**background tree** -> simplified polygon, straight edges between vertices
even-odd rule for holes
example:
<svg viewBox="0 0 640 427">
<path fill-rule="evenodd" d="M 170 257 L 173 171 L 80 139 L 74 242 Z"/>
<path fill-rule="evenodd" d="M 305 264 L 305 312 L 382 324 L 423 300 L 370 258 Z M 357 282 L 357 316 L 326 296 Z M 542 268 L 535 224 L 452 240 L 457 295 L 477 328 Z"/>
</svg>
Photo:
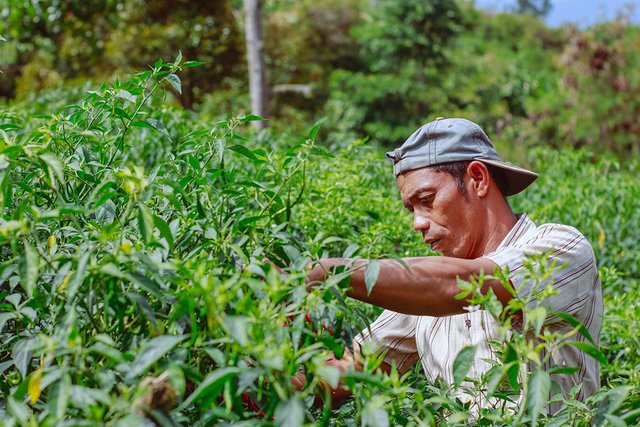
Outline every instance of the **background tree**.
<svg viewBox="0 0 640 427">
<path fill-rule="evenodd" d="M 268 117 L 269 89 L 266 74 L 263 49 L 262 22 L 262 4 L 261 0 L 244 0 L 245 16 L 245 32 L 247 51 L 247 58 L 249 74 L 249 86 L 251 101 L 251 112 L 259 116 L 264 117 Z M 253 123 L 256 127 L 263 128 L 267 125 L 267 121 L 257 121 Z"/>
<path fill-rule="evenodd" d="M 532 14 L 539 17 L 544 17 L 548 15 L 552 8 L 551 0 L 517 0 L 515 11 L 518 13 L 525 13 Z"/>
<path fill-rule="evenodd" d="M 464 16 L 456 1 L 450 0 L 438 0 L 427 2 L 416 0 L 398 2 L 391 0 L 382 0 L 375 3 L 375 7 L 353 31 L 354 36 L 360 45 L 363 67 L 355 70 L 335 70 L 330 77 L 331 94 L 326 107 L 332 123 L 337 123 L 338 138 L 354 135 L 373 135 L 382 142 L 394 144 L 409 135 L 417 126 L 444 109 L 448 101 L 448 95 L 443 89 L 442 83 L 450 65 L 450 46 L 465 24 Z"/>
<path fill-rule="evenodd" d="M 50 0 L 34 1 L 6 0 L 7 4 L 1 11 L 8 16 L 0 21 L 0 34 L 4 34 L 8 40 L 0 56 L 0 65 L 4 67 L 8 76 L 0 82 L 0 97 L 11 98 L 21 94 L 80 78 L 108 79 L 112 74 L 121 74 L 145 68 L 160 58 L 168 61 L 174 58 L 179 50 L 185 58 L 206 62 L 203 66 L 182 74 L 182 92 L 173 92 L 183 106 L 190 108 L 206 93 L 224 88 L 228 80 L 244 75 L 245 64 L 237 59 L 243 54 L 242 36 L 228 0 L 196 1 L 178 0 L 174 1 L 162 0 L 148 2 L 140 0 L 83 2 L 76 0 Z"/>
</svg>

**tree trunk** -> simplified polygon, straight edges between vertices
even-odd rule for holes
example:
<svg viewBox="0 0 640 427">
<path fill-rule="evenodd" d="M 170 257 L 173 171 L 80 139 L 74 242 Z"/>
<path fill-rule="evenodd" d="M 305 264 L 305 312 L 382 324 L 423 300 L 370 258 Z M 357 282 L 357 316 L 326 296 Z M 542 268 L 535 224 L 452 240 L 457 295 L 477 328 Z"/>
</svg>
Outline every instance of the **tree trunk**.
<svg viewBox="0 0 640 427">
<path fill-rule="evenodd" d="M 251 103 L 251 113 L 266 118 L 268 115 L 268 100 L 269 100 L 265 69 L 265 63 L 263 53 L 263 46 L 261 12 L 262 4 L 262 0 L 244 0 L 245 16 L 245 32 L 247 47 L 247 55 L 249 74 L 249 80 Z M 254 126 L 258 128 L 263 128 L 267 126 L 267 121 L 254 121 Z"/>
</svg>

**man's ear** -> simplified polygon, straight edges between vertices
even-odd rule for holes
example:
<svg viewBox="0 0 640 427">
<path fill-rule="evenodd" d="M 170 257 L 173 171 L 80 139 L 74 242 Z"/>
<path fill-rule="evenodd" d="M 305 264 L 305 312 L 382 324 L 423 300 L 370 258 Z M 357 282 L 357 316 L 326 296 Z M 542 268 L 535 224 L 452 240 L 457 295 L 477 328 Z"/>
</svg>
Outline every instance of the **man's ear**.
<svg viewBox="0 0 640 427">
<path fill-rule="evenodd" d="M 487 195 L 489 188 L 491 179 L 489 171 L 486 165 L 479 161 L 472 161 L 467 168 L 467 174 L 470 178 L 469 182 L 470 188 L 468 189 L 481 198 Z"/>
</svg>

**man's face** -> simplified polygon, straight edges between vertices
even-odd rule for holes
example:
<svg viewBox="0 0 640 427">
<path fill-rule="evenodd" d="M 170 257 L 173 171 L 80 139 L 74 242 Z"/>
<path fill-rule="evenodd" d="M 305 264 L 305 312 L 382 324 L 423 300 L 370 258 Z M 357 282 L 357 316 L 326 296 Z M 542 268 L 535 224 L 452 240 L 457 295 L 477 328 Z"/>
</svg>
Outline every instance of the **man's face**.
<svg viewBox="0 0 640 427">
<path fill-rule="evenodd" d="M 471 193 L 467 199 L 456 185 L 454 178 L 447 172 L 436 172 L 428 168 L 423 168 L 406 172 L 397 177 L 397 182 L 403 203 L 407 209 L 413 213 L 413 228 L 423 235 L 423 240 L 436 250 L 447 256 L 461 258 L 474 258 L 482 255 L 482 249 L 478 247 L 482 231 L 478 219 L 478 199 Z M 465 179 L 465 186 L 468 181 L 468 175 Z"/>
</svg>

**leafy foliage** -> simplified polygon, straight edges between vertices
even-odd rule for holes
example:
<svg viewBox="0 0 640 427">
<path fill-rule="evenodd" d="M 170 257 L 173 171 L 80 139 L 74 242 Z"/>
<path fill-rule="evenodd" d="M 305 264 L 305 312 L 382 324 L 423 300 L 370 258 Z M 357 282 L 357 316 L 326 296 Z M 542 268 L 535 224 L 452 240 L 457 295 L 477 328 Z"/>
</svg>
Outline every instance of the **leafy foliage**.
<svg viewBox="0 0 640 427">
<path fill-rule="evenodd" d="M 538 185 L 513 201 L 538 221 L 575 223 L 593 243 L 602 266 L 604 288 L 608 296 L 602 350 L 585 346 L 593 356 L 606 359 L 604 388 L 591 399 L 592 409 L 577 400 L 557 398 L 562 409 L 556 417 L 546 417 L 548 373 L 534 369 L 530 376 L 518 368 L 523 361 L 538 363 L 550 338 L 529 315 L 531 332 L 539 337 L 534 352 L 528 334 L 506 336 L 510 326 L 493 296 L 476 293 L 481 281 L 460 286 L 503 323 L 504 339 L 495 343 L 504 361 L 482 379 L 466 378 L 472 348 L 464 350 L 456 359 L 456 384 L 429 384 L 418 368 L 403 376 L 378 372 L 380 360 L 366 348 L 362 372 L 341 372 L 324 364 L 329 350 L 339 357 L 351 344 L 352 337 L 374 317 L 377 310 L 344 298 L 344 270 L 310 292 L 302 285 L 302 272 L 309 260 L 325 256 L 390 257 L 431 254 L 410 230 L 410 221 L 397 197 L 388 165 L 377 146 L 358 140 L 329 152 L 315 143 L 320 125 L 314 126 L 305 137 L 288 139 L 268 132 L 242 137 L 242 125 L 256 117 L 242 116 L 212 124 L 201 122 L 167 103 L 163 91 L 181 88 L 180 69 L 188 65 L 180 56 L 172 63 L 157 62 L 150 70 L 102 87 L 76 102 L 77 93 L 50 93 L 51 99 L 75 99 L 73 104 L 58 108 L 45 99 L 3 110 L 0 117 L 0 204 L 3 213 L 0 230 L 0 419 L 7 425 L 107 424 L 112 425 L 205 425 L 229 423 L 412 425 L 416 423 L 543 424 L 635 423 L 638 419 L 637 337 L 632 337 L 638 311 L 623 310 L 624 296 L 638 295 L 638 270 L 631 239 L 638 233 L 638 222 L 619 216 L 619 211 L 635 212 L 638 202 L 637 163 L 622 165 L 609 155 L 596 160 L 586 151 L 539 152 L 531 161 L 544 172 Z M 510 399 L 508 391 L 521 390 L 525 400 L 479 411 L 459 396 L 460 388 L 473 396 L 489 394 L 503 403 Z M 354 397 L 339 409 L 332 409 L 326 386 L 342 383 Z M 301 371 L 308 381 L 300 391 L 293 387 L 290 377 Z M 293 273 L 286 277 L 261 259 L 272 258 Z M 368 264 L 369 284 L 375 283 L 376 263 Z"/>
<path fill-rule="evenodd" d="M 79 78 L 106 78 L 116 71 L 123 73 L 142 68 L 160 58 L 169 61 L 180 49 L 187 58 L 205 62 L 200 68 L 183 73 L 183 90 L 174 92 L 180 103 L 189 108 L 207 92 L 225 87 L 223 79 L 237 77 L 244 69 L 243 62 L 237 60 L 243 51 L 243 44 L 228 2 L 224 0 L 180 2 L 159 1 L 149 2 L 134 0 L 124 1 L 104 0 L 88 3 L 75 0 L 53 0 L 33 1 L 7 0 L 2 7 L 3 19 L 0 23 L 0 34 L 5 34 L 8 40 L 1 49 L 9 55 L 0 55 L 0 65 L 7 69 L 10 78 L 0 81 L 0 97 L 15 97 L 43 88 L 56 86 Z"/>
</svg>

